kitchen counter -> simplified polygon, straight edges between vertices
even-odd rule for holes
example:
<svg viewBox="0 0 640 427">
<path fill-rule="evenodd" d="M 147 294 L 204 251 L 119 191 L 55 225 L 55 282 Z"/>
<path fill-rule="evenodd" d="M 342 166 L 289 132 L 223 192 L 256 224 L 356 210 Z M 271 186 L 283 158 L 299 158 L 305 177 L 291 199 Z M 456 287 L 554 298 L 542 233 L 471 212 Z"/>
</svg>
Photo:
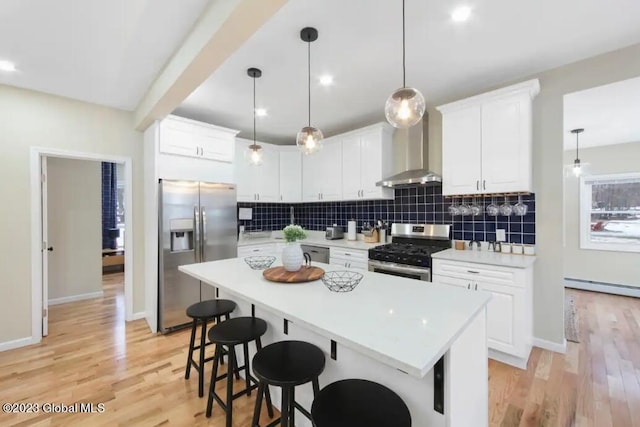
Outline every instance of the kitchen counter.
<svg viewBox="0 0 640 427">
<path fill-rule="evenodd" d="M 300 244 L 315 245 L 329 247 L 335 247 L 358 250 L 366 250 L 384 244 L 383 242 L 373 243 L 367 243 L 362 240 L 362 236 L 360 233 L 358 236 L 360 240 L 352 241 L 346 240 L 346 233 L 344 239 L 328 240 L 324 238 L 324 232 L 314 231 L 307 231 L 308 235 L 306 239 L 298 241 Z M 238 247 L 264 244 L 277 243 L 285 243 L 284 237 L 276 237 L 277 235 L 274 231 L 270 237 L 250 238 L 240 238 L 238 242 Z"/>
<path fill-rule="evenodd" d="M 491 296 L 483 292 L 472 292 L 379 273 L 363 272 L 363 280 L 352 292 L 338 293 L 329 291 L 321 281 L 298 284 L 284 284 L 265 281 L 261 271 L 251 270 L 241 258 L 181 266 L 179 270 L 217 288 L 221 297 L 237 301 L 239 308 L 232 316 L 249 315 L 254 305 L 257 316 L 268 321 L 269 330 L 262 344 L 284 339 L 301 339 L 318 345 L 327 352 L 327 366 L 320 380 L 322 384 L 348 377 L 366 378 L 386 385 L 397 392 L 409 406 L 415 425 L 424 425 L 461 427 L 470 425 L 487 426 L 478 420 L 487 419 L 488 384 L 487 379 L 486 306 Z M 449 376 L 445 390 L 446 413 L 444 417 L 433 409 L 433 368 L 437 361 L 445 355 L 445 375 Z M 336 361 L 329 360 L 331 340 L 337 343 Z M 325 264 L 316 264 L 327 271 L 341 269 Z M 288 335 L 282 331 L 285 318 L 288 322 Z M 300 396 L 310 404 L 312 396 Z M 279 258 L 274 265 L 280 265 Z"/>
<path fill-rule="evenodd" d="M 512 254 L 505 254 L 491 251 L 463 250 L 449 249 L 432 254 L 432 259 L 439 259 L 453 261 L 465 262 L 483 264 L 515 268 L 530 268 L 535 262 L 536 258 L 535 256 Z"/>
</svg>

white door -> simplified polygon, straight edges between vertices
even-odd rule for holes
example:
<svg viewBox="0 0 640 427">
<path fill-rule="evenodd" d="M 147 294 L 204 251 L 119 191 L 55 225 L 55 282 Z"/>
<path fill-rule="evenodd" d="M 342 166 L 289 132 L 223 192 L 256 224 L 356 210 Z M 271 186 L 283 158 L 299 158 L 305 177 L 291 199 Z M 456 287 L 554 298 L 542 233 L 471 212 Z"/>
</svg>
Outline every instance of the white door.
<svg viewBox="0 0 640 427">
<path fill-rule="evenodd" d="M 360 136 L 351 136 L 342 140 L 342 173 L 343 177 L 342 184 L 343 200 L 354 200 L 362 198 L 361 192 L 362 188 L 362 163 L 368 160 L 361 155 L 361 140 Z"/>
<path fill-rule="evenodd" d="M 42 255 L 42 308 L 42 336 L 48 336 L 48 290 L 49 282 L 48 277 L 49 265 L 49 255 L 52 249 L 49 245 L 48 238 L 48 210 L 47 157 L 41 156 L 41 215 L 42 241 L 41 251 Z"/>
<path fill-rule="evenodd" d="M 303 202 L 314 202 L 320 200 L 321 186 L 321 181 L 325 178 L 321 168 L 321 160 L 322 162 L 321 154 L 326 146 L 319 152 L 308 155 L 302 155 L 302 163 L 303 185 L 302 189 L 303 193 Z"/>
<path fill-rule="evenodd" d="M 200 150 L 195 142 L 193 129 L 192 125 L 168 119 L 162 121 L 160 131 L 160 137 L 159 150 L 163 153 L 193 157 L 200 157 Z"/>
<path fill-rule="evenodd" d="M 321 181 L 321 201 L 334 201 L 342 199 L 342 145 L 340 140 L 327 140 L 323 149 L 315 155 L 320 154 L 321 158 L 320 165 L 321 169 L 318 177 Z"/>
<path fill-rule="evenodd" d="M 514 335 L 514 329 L 517 319 L 515 309 L 517 296 L 522 294 L 522 290 L 507 286 L 494 284 L 486 282 L 478 282 L 478 290 L 489 292 L 493 295 L 487 307 L 487 336 L 490 349 L 491 348 L 511 354 L 517 353 L 516 342 L 516 338 Z M 524 312 L 519 315 L 524 316 Z"/>
<path fill-rule="evenodd" d="M 385 190 L 381 187 L 376 186 L 376 182 L 386 178 L 383 173 L 383 164 L 390 161 L 382 157 L 391 153 L 385 152 L 382 138 L 379 131 L 366 133 L 361 136 L 361 174 L 362 198 L 369 199 L 383 198 Z M 386 192 L 393 194 L 392 190 L 386 190 Z"/>
<path fill-rule="evenodd" d="M 258 167 L 250 165 L 245 159 L 245 151 L 247 151 L 249 144 L 244 142 L 237 142 L 235 153 L 236 194 L 237 194 L 237 202 L 253 202 L 257 201 L 256 181 L 255 170 L 261 166 Z"/>
<path fill-rule="evenodd" d="M 279 184 L 279 177 L 280 171 L 279 162 L 280 158 L 277 149 L 270 146 L 263 145 L 262 151 L 263 159 L 262 165 L 255 167 L 256 181 L 256 192 L 258 196 L 258 201 L 272 203 L 278 202 L 280 197 Z"/>
<path fill-rule="evenodd" d="M 290 149 L 281 148 L 279 155 L 280 159 L 279 170 L 280 202 L 287 203 L 298 203 L 302 201 L 302 154 L 298 148 Z"/>
<path fill-rule="evenodd" d="M 529 161 L 526 152 L 528 146 L 527 141 L 523 139 L 522 103 L 519 98 L 514 98 L 487 103 L 482 106 L 482 178 L 481 189 L 485 192 L 499 192 L 522 191 L 524 178 L 529 169 L 523 161 Z"/>
<path fill-rule="evenodd" d="M 200 148 L 200 157 L 210 160 L 215 160 L 225 162 L 232 162 L 234 155 L 234 146 L 235 138 L 231 135 L 221 133 L 205 127 L 196 127 L 194 137 L 196 146 Z"/>
<path fill-rule="evenodd" d="M 443 114 L 442 122 L 443 130 L 443 195 L 455 195 L 480 193 L 481 175 L 481 108 L 477 106 Z"/>
</svg>

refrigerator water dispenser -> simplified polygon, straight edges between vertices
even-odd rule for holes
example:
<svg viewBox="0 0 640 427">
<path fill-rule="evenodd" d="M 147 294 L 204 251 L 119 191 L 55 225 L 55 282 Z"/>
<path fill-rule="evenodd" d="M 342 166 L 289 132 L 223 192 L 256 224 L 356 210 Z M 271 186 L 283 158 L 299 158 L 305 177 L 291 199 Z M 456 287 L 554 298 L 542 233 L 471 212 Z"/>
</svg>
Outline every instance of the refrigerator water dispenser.
<svg viewBox="0 0 640 427">
<path fill-rule="evenodd" d="M 170 222 L 171 248 L 171 252 L 185 251 L 194 250 L 194 223 L 193 219 L 188 218 L 186 219 L 171 219 Z"/>
</svg>

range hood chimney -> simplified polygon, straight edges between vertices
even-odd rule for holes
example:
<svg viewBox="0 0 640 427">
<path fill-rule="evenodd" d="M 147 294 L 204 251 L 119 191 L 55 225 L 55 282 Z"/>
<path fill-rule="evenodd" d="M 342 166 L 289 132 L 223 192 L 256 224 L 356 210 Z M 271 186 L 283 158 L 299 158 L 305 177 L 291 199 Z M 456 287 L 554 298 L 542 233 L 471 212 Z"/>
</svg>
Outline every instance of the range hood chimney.
<svg viewBox="0 0 640 427">
<path fill-rule="evenodd" d="M 428 115 L 425 113 L 423 120 L 414 126 L 408 129 L 400 129 L 395 132 L 402 132 L 398 136 L 405 140 L 406 148 L 405 152 L 407 169 L 406 171 L 396 174 L 376 183 L 377 186 L 395 188 L 441 185 L 442 180 L 441 176 L 428 170 Z"/>
</svg>

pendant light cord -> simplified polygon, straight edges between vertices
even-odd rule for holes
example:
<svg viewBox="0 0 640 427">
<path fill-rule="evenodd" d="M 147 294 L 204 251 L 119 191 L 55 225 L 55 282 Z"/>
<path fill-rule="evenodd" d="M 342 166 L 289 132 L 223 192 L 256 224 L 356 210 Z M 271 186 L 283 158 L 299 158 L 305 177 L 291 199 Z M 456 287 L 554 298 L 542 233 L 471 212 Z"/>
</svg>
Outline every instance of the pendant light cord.
<svg viewBox="0 0 640 427">
<path fill-rule="evenodd" d="M 402 0 L 402 47 L 403 45 L 402 53 L 403 75 L 403 88 L 406 88 L 406 65 L 405 42 L 405 0 Z"/>
<path fill-rule="evenodd" d="M 576 160 L 579 160 L 579 134 L 580 133 L 576 132 Z"/>
<path fill-rule="evenodd" d="M 310 76 L 310 48 L 311 44 L 308 40 L 307 45 L 308 43 L 308 126 L 311 127 L 310 116 L 311 118 L 311 97 Z"/>
<path fill-rule="evenodd" d="M 255 147 L 256 143 L 256 78 L 254 75 L 253 80 L 253 144 Z"/>
</svg>

